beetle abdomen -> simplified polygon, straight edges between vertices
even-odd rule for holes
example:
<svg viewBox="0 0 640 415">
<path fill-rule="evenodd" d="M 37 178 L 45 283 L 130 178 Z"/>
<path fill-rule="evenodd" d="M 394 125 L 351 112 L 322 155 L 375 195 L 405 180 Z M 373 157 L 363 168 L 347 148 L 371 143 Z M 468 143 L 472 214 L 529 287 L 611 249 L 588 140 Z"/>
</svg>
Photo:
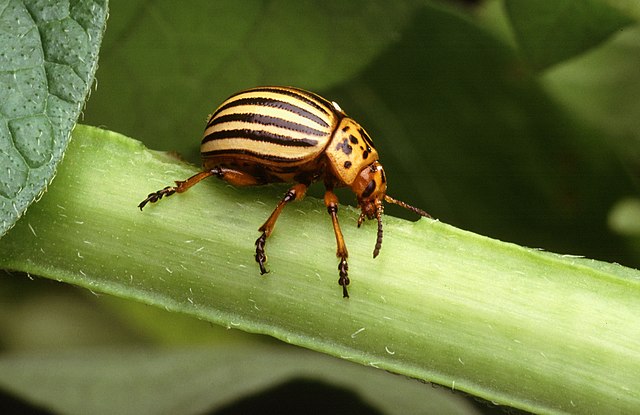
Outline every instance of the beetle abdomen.
<svg viewBox="0 0 640 415">
<path fill-rule="evenodd" d="M 205 165 L 213 165 L 226 160 L 234 160 L 271 169 L 276 173 L 285 166 L 299 166 L 317 159 L 326 147 L 339 120 L 343 115 L 335 109 L 331 103 L 317 95 L 297 88 L 281 87 L 262 87 L 243 91 L 227 99 L 209 118 L 201 146 L 201 153 Z"/>
</svg>

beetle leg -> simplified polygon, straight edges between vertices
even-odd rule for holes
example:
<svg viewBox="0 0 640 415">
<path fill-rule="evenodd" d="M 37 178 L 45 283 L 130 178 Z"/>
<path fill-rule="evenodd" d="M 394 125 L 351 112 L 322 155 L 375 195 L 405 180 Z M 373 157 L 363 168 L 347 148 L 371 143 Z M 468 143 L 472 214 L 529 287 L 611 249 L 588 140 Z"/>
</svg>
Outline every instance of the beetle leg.
<svg viewBox="0 0 640 415">
<path fill-rule="evenodd" d="M 265 183 L 249 173 L 222 167 L 216 167 L 212 170 L 216 171 L 215 175 L 228 183 L 238 187 L 245 186 L 250 186 L 259 185 Z"/>
<path fill-rule="evenodd" d="M 138 206 L 141 210 L 145 207 L 147 203 L 154 203 L 166 196 L 184 192 L 204 179 L 211 176 L 215 176 L 233 185 L 240 186 L 247 186 L 261 184 L 260 181 L 250 174 L 223 167 L 216 166 L 209 170 L 205 170 L 198 173 L 183 181 L 176 181 L 176 186 L 168 186 L 160 190 L 150 194 Z"/>
<path fill-rule="evenodd" d="M 176 181 L 176 186 L 168 186 L 147 196 L 138 206 L 142 210 L 147 203 L 155 203 L 165 196 L 169 196 L 175 193 L 180 193 L 184 192 L 202 180 L 213 175 L 220 175 L 219 169 L 214 169 L 202 171 L 192 176 L 184 181 Z"/>
<path fill-rule="evenodd" d="M 263 234 L 255 241 L 256 250 L 255 259 L 259 266 L 261 274 L 264 274 L 268 272 L 265 267 L 265 263 L 267 259 L 265 252 L 265 248 L 266 238 L 269 237 L 273 230 L 276 222 L 281 212 L 286 204 L 294 200 L 299 200 L 303 198 L 306 192 L 308 184 L 298 183 L 289 189 L 266 221 L 258 230 Z"/>
<path fill-rule="evenodd" d="M 338 283 L 343 287 L 343 297 L 347 298 L 349 297 L 347 287 L 349 285 L 350 281 L 348 277 L 348 265 L 347 261 L 348 253 L 341 230 L 339 224 L 337 215 L 338 207 L 338 199 L 334 192 L 330 189 L 327 189 L 325 193 L 324 200 L 327 210 L 331 217 L 335 235 L 336 236 L 337 250 L 336 255 L 341 259 L 338 266 L 339 274 L 339 278 Z"/>
</svg>

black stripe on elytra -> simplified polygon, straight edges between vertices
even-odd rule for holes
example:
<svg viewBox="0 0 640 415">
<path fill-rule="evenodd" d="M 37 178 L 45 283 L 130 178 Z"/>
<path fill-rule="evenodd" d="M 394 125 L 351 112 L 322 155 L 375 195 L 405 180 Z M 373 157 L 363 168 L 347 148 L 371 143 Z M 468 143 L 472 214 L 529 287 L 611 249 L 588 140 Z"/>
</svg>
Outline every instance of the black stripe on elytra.
<svg viewBox="0 0 640 415">
<path fill-rule="evenodd" d="M 306 135 L 321 136 L 326 134 L 322 131 L 318 130 L 301 124 L 276 117 L 253 113 L 233 113 L 218 117 L 213 119 L 209 126 L 219 125 L 228 122 L 238 121 L 263 125 L 272 126 L 302 133 Z"/>
<path fill-rule="evenodd" d="M 251 105 L 260 106 L 283 109 L 284 110 L 295 114 L 312 121 L 324 128 L 328 128 L 329 124 L 325 120 L 306 110 L 290 103 L 272 98 L 260 97 L 256 97 L 252 98 L 241 98 L 227 103 L 220 107 L 213 115 L 208 123 L 207 128 L 214 122 L 217 115 L 222 111 L 231 108 L 244 105 Z"/>
<path fill-rule="evenodd" d="M 217 156 L 227 156 L 231 157 L 239 155 L 244 155 L 249 156 L 258 160 L 266 160 L 271 162 L 282 163 L 289 163 L 298 161 L 304 158 L 289 158 L 254 152 L 249 150 L 241 149 L 223 149 L 221 150 L 214 150 L 208 151 L 201 153 L 202 158 L 205 158 Z M 292 166 L 293 170 L 299 169 L 299 166 Z"/>
<path fill-rule="evenodd" d="M 245 129 L 234 129 L 230 130 L 225 130 L 215 131 L 205 136 L 202 141 L 202 144 L 215 140 L 224 139 L 244 139 L 270 143 L 290 147 L 312 147 L 317 145 L 318 141 L 314 139 L 302 138 L 304 139 L 292 138 L 287 136 L 271 133 L 263 130 Z"/>
<path fill-rule="evenodd" d="M 256 91 L 264 91 L 269 93 L 280 94 L 296 98 L 306 103 L 327 115 L 327 116 L 334 112 L 334 107 L 329 101 L 314 93 L 297 88 L 289 88 L 285 89 L 265 87 L 263 88 L 257 88 Z M 316 102 L 317 100 L 321 105 Z"/>
</svg>

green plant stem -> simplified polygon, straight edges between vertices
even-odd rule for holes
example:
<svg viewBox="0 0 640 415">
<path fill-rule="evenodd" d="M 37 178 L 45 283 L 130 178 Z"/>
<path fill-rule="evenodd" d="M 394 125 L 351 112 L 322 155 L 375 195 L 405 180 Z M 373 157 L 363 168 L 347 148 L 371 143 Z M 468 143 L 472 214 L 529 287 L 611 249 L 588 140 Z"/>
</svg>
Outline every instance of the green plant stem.
<svg viewBox="0 0 640 415">
<path fill-rule="evenodd" d="M 640 272 L 619 266 L 529 249 L 466 232 L 434 220 L 422 219 L 414 223 L 387 216 L 381 256 L 372 259 L 376 224 L 369 222 L 357 230 L 357 210 L 342 206 L 339 216 L 350 255 L 351 299 L 343 299 L 339 288 L 335 243 L 330 220 L 321 201 L 310 198 L 287 207 L 266 246 L 270 273 L 261 277 L 253 258 L 257 230 L 287 187 L 235 188 L 212 178 L 185 193 L 164 199 L 140 212 L 136 205 L 150 192 L 192 175 L 197 169 L 148 150 L 138 142 L 110 132 L 78 126 L 57 176 L 46 194 L 0 242 L 0 266 L 87 287 L 92 290 L 141 301 L 242 330 L 267 334 L 294 344 L 474 394 L 488 400 L 536 412 L 629 412 L 640 407 Z M 391 191 L 393 187 L 393 172 L 388 172 Z"/>
</svg>

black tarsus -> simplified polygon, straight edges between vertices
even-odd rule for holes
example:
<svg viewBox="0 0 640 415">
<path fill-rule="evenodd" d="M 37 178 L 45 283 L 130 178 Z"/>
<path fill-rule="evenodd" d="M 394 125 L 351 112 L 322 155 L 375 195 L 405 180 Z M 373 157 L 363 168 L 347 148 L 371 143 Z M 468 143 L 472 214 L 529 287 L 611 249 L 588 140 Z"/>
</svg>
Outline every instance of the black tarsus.
<svg viewBox="0 0 640 415">
<path fill-rule="evenodd" d="M 255 244 L 256 248 L 255 259 L 258 264 L 260 268 L 261 275 L 268 273 L 264 265 L 267 259 L 266 257 L 265 250 L 266 236 L 266 232 L 263 232 L 261 236 L 256 240 Z"/>
<path fill-rule="evenodd" d="M 158 201 L 163 197 L 172 195 L 176 192 L 177 188 L 173 186 L 167 186 L 165 188 L 150 194 L 138 205 L 139 209 L 142 211 L 145 206 L 149 203 L 154 203 Z"/>
<path fill-rule="evenodd" d="M 342 286 L 343 290 L 343 298 L 349 298 L 347 287 L 349 285 L 350 281 L 348 277 L 348 264 L 346 258 L 342 257 L 340 262 L 338 266 L 339 274 L 340 276 L 338 282 Z"/>
</svg>

